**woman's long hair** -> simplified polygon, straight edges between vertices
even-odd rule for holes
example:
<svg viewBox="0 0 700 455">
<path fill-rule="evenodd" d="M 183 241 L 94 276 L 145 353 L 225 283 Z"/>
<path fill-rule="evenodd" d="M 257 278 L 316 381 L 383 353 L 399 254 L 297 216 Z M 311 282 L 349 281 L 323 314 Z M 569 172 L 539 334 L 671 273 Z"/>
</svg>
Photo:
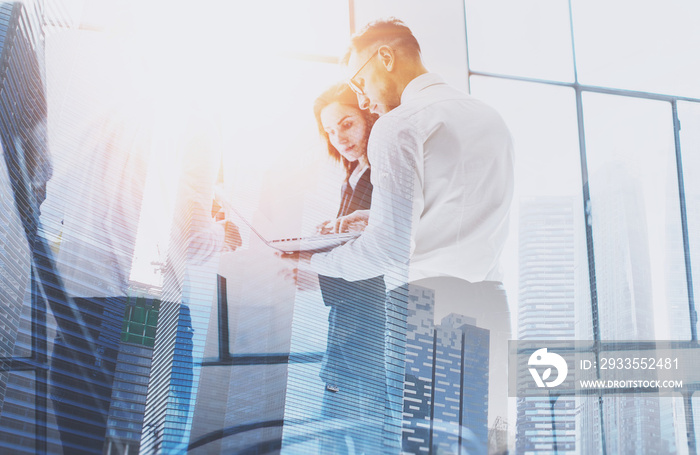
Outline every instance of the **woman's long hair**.
<svg viewBox="0 0 700 455">
<path fill-rule="evenodd" d="M 342 164 L 346 172 L 346 182 L 359 162 L 351 162 L 344 158 L 331 143 L 321 121 L 321 111 L 329 105 L 335 102 L 345 106 L 349 106 L 358 110 L 365 121 L 369 132 L 378 118 L 376 114 L 372 114 L 367 110 L 363 110 L 359 107 L 355 93 L 350 89 L 346 83 L 338 83 L 326 89 L 315 101 L 313 108 L 315 117 L 320 134 L 326 143 L 329 156 L 336 161 Z"/>
</svg>

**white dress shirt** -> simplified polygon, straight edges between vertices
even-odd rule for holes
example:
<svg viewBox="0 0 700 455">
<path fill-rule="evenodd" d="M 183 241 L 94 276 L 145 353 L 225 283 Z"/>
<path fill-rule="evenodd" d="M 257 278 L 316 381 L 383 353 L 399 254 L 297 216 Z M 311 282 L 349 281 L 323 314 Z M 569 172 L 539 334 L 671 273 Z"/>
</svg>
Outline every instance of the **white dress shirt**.
<svg viewBox="0 0 700 455">
<path fill-rule="evenodd" d="M 390 287 L 428 277 L 449 276 L 461 278 L 471 282 L 502 279 L 499 259 L 508 231 L 508 219 L 513 190 L 513 150 L 511 136 L 500 115 L 493 109 L 477 99 L 449 87 L 438 75 L 427 73 L 412 80 L 403 91 L 400 106 L 381 117 L 374 126 L 368 143 L 368 156 L 372 169 L 373 196 L 368 227 L 360 237 L 327 253 L 319 253 L 312 256 L 309 266 L 315 272 L 354 281 L 384 274 Z"/>
</svg>

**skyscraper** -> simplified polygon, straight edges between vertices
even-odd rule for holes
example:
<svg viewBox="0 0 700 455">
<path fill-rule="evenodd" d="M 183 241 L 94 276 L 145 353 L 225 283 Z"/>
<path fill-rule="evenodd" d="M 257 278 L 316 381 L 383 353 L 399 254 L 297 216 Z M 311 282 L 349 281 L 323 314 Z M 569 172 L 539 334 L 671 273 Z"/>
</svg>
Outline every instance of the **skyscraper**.
<svg viewBox="0 0 700 455">
<path fill-rule="evenodd" d="M 212 199 L 220 158 L 220 151 L 217 147 L 216 125 L 199 119 L 188 118 L 189 122 L 180 136 L 170 138 L 176 155 L 181 156 L 179 177 L 163 284 L 149 385 L 144 418 L 144 428 L 141 441 L 141 450 L 170 452 L 186 449 L 189 443 L 198 393 L 210 318 L 216 318 L 217 276 L 223 233 L 217 230 L 212 217 Z"/>
<path fill-rule="evenodd" d="M 600 336 L 601 340 L 655 340 L 651 266 L 646 218 L 647 216 L 644 192 L 641 182 L 619 163 L 609 163 L 591 174 L 591 197 L 593 224 L 593 237 Z M 602 432 L 604 432 L 608 453 L 635 453 L 644 450 L 648 453 L 663 453 L 668 442 L 662 441 L 660 430 L 660 410 L 658 397 L 642 396 L 603 397 L 601 413 L 596 399 L 581 400 L 580 416 L 582 424 L 580 434 L 585 435 L 581 440 L 581 451 L 599 450 Z M 576 307 L 578 312 L 590 312 L 589 307 L 585 304 Z M 583 324 L 581 333 L 592 333 L 591 329 Z M 578 318 L 582 321 L 591 321 L 589 316 Z"/>
<path fill-rule="evenodd" d="M 3 156 L 0 160 L 0 223 L 4 228 L 0 237 L 0 291 L 2 295 L 0 309 L 0 326 L 4 327 L 0 334 L 0 356 L 2 364 L 0 371 L 0 409 L 2 409 L 9 373 L 9 369 L 14 351 L 19 328 L 22 309 L 31 274 L 29 245 L 15 203 L 11 179 Z"/>
<path fill-rule="evenodd" d="M 45 304 L 36 281 L 37 271 L 34 255 L 42 241 L 38 239 L 39 221 L 39 207 L 45 198 L 46 183 L 51 176 L 52 168 L 47 150 L 46 131 L 47 110 L 43 74 L 42 20 L 36 6 L 30 2 L 7 2 L 0 4 L 0 138 L 2 145 L 0 172 L 0 190 L 2 194 L 0 246 L 0 341 L 0 451 L 34 453 L 46 448 L 47 430 L 47 351 L 45 325 Z"/>
<path fill-rule="evenodd" d="M 576 236 L 582 228 L 577 230 L 574 221 L 574 197 L 534 197 L 520 202 L 519 229 L 519 261 L 518 340 L 573 340 L 575 333 L 575 270 L 577 265 L 575 251 Z M 575 427 L 576 407 L 574 397 L 555 398 L 550 399 L 529 397 L 517 399 L 517 436 L 516 453 L 574 453 L 576 449 L 575 440 Z"/>
<path fill-rule="evenodd" d="M 454 450 L 458 447 L 468 448 L 477 452 L 486 450 L 488 442 L 487 416 L 488 408 L 489 346 L 489 331 L 478 327 L 474 319 L 455 314 L 447 315 L 438 326 L 433 323 L 434 294 L 432 290 L 410 285 L 409 291 L 406 357 L 406 375 L 404 391 L 404 406 L 403 451 L 410 453 L 421 453 L 427 450 Z"/>
<path fill-rule="evenodd" d="M 193 299 L 188 306 L 171 294 L 166 294 L 160 305 L 158 326 L 147 396 L 141 445 L 142 451 L 169 451 L 182 450 L 188 445 L 201 367 L 195 368 L 192 355 L 202 355 L 202 348 L 194 350 L 195 343 L 203 347 L 207 328 L 209 314 Z M 203 311 L 198 321 L 192 317 L 193 308 L 197 311 Z M 206 288 L 200 291 L 207 297 Z"/>
<path fill-rule="evenodd" d="M 157 296 L 137 292 L 134 288 L 134 294 L 127 303 L 116 366 L 107 426 L 105 449 L 106 453 L 122 453 L 137 454 L 139 451 L 147 392 L 159 306 Z"/>
</svg>

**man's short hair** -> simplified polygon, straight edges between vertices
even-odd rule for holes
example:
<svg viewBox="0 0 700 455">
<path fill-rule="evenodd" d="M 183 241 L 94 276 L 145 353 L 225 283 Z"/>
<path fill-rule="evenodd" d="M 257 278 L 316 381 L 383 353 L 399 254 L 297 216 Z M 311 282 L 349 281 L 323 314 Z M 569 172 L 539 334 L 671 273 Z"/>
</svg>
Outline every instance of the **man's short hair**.
<svg viewBox="0 0 700 455">
<path fill-rule="evenodd" d="M 403 51 L 413 57 L 420 58 L 420 47 L 417 40 L 409 28 L 400 20 L 393 17 L 377 20 L 368 24 L 352 36 L 349 47 L 342 61 L 344 64 L 348 63 L 351 53 L 354 51 L 358 53 L 363 51 L 368 48 L 384 45 L 388 45 L 398 50 Z"/>
</svg>

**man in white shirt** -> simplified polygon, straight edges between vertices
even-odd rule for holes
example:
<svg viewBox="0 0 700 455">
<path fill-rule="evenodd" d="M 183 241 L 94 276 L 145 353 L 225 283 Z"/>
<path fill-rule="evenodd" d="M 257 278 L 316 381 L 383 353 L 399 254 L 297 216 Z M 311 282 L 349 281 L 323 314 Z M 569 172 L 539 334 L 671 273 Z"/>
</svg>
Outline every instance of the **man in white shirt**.
<svg viewBox="0 0 700 455">
<path fill-rule="evenodd" d="M 368 147 L 369 159 L 373 169 L 372 183 L 380 190 L 374 197 L 366 230 L 357 240 L 327 253 L 315 254 L 310 260 L 310 269 L 356 280 L 370 278 L 384 273 L 387 268 L 405 268 L 405 251 L 388 248 L 398 238 L 405 237 L 404 228 L 411 226 L 409 281 L 438 276 L 452 276 L 472 282 L 501 280 L 499 257 L 508 231 L 508 217 L 513 188 L 513 154 L 510 134 L 498 113 L 487 105 L 446 85 L 438 75 L 427 72 L 421 62 L 419 48 L 414 50 L 389 34 L 395 22 L 375 23 L 375 27 L 386 26 L 388 31 L 355 36 L 347 61 L 352 83 L 357 93 L 360 106 L 382 116 L 373 128 Z M 369 214 L 365 212 L 340 221 L 353 221 Z M 412 207 L 410 220 L 405 212 Z"/>
<path fill-rule="evenodd" d="M 374 190 L 371 209 L 337 220 L 336 227 L 340 232 L 355 224 L 368 224 L 361 237 L 331 251 L 302 258 L 302 267 L 324 275 L 359 281 L 384 274 L 388 290 L 409 283 L 435 290 L 436 318 L 453 312 L 476 318 L 476 325 L 491 331 L 489 414 L 489 427 L 499 418 L 507 419 L 506 358 L 510 323 L 499 260 L 508 231 L 508 219 L 513 190 L 513 151 L 510 133 L 499 114 L 484 103 L 450 87 L 437 75 L 429 72 L 422 63 L 419 44 L 411 32 L 401 21 L 390 19 L 371 23 L 353 37 L 346 58 L 350 86 L 356 92 L 360 107 L 380 115 L 371 133 L 368 148 Z M 392 331 L 392 320 L 400 325 L 403 314 L 401 300 L 406 301 L 405 289 L 402 296 L 390 297 L 388 308 L 388 329 Z M 389 367 L 389 387 L 391 395 L 391 371 Z"/>
</svg>

